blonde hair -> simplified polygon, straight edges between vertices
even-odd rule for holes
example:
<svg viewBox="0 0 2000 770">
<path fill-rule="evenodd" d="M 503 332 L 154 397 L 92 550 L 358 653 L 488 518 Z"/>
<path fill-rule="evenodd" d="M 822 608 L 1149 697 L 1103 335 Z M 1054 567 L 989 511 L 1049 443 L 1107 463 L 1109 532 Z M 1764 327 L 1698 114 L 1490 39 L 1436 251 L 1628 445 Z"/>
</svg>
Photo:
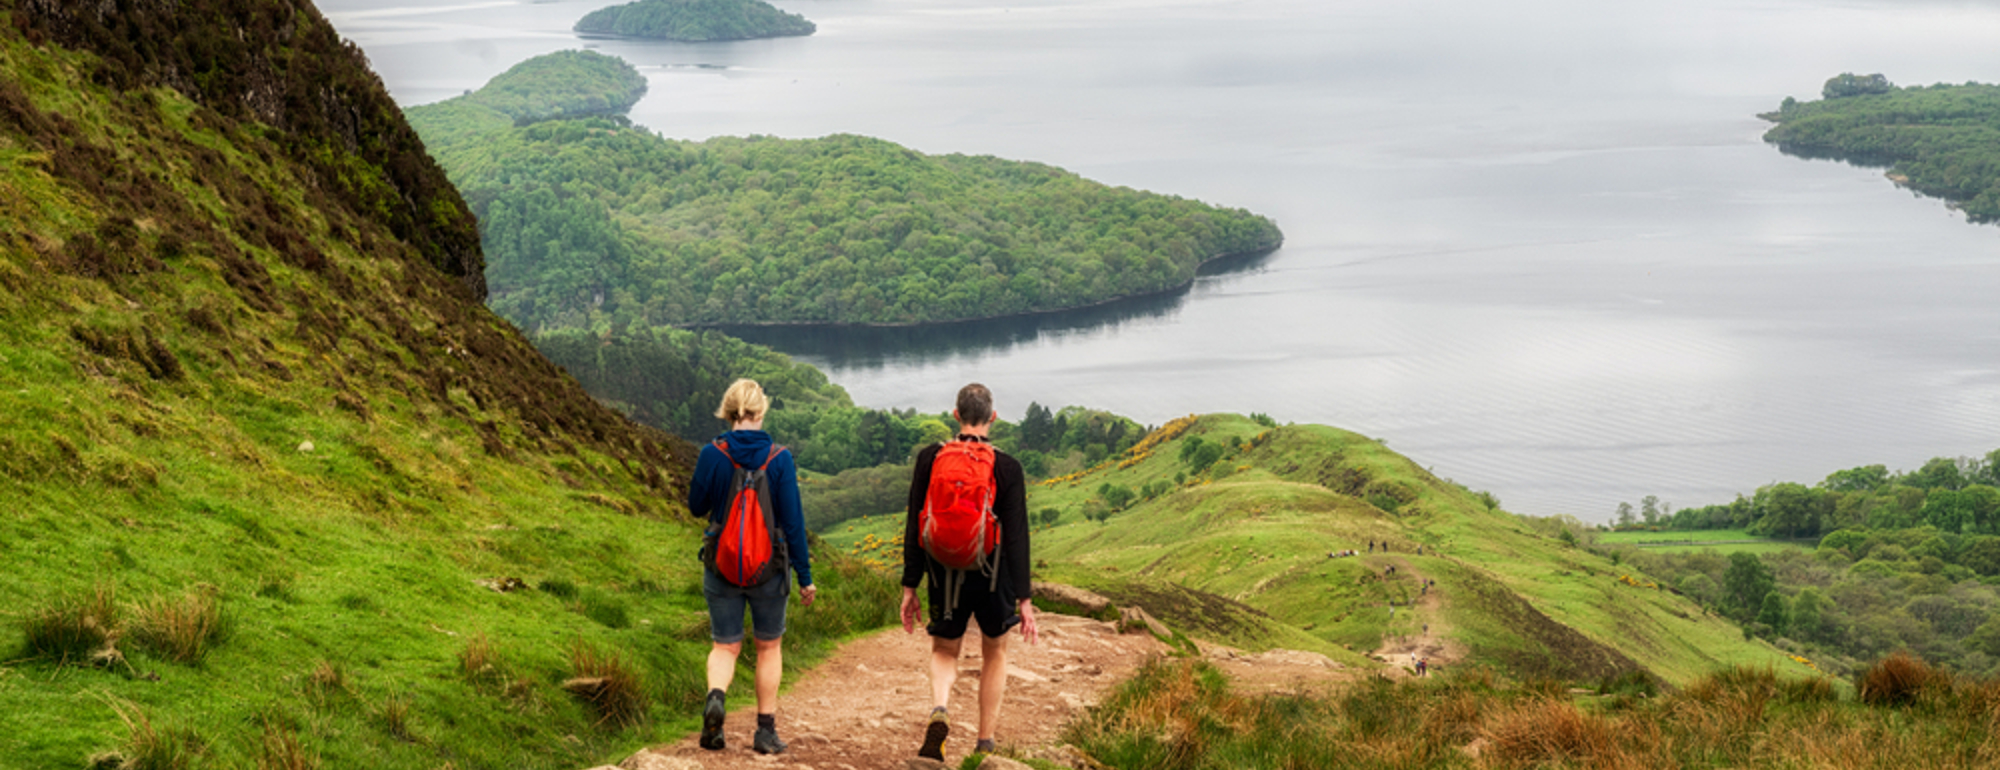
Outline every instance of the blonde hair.
<svg viewBox="0 0 2000 770">
<path fill-rule="evenodd" d="M 768 409 L 769 401 L 760 385 L 752 379 L 738 379 L 726 390 L 715 416 L 731 423 L 756 420 L 762 417 Z"/>
</svg>

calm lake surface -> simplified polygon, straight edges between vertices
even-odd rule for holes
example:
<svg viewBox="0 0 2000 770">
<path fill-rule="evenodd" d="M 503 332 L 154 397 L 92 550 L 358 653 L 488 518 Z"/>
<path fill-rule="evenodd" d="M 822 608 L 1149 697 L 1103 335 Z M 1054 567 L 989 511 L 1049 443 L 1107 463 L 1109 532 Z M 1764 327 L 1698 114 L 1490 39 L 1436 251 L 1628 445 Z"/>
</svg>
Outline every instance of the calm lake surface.
<svg viewBox="0 0 2000 770">
<path fill-rule="evenodd" d="M 1910 470 L 1932 456 L 1979 455 L 2000 447 L 2000 228 L 1970 226 L 1938 201 L 1915 198 L 1870 169 L 1786 157 L 1760 141 L 1760 113 L 1789 95 L 1810 100 L 1832 74 L 1881 72 L 1900 84 L 2000 80 L 2000 4 L 1972 2 L 1305 0 L 1129 0 L 999 3 L 970 0 L 778 0 L 820 25 L 813 37 L 717 44 L 579 40 L 569 25 L 609 1 L 321 0 L 328 19 L 364 49 L 396 99 L 409 106 L 455 96 L 535 54 L 583 46 L 626 58 L 651 80 L 632 119 L 667 136 L 870 134 L 930 153 L 962 152 L 1052 163 L 1096 180 L 1250 209 L 1275 218 L 1288 236 L 1284 248 L 1162 300 L 984 328 L 947 327 L 886 333 L 760 335 L 758 339 L 822 367 L 862 405 L 945 410 L 958 385 L 985 381 L 1015 419 L 1029 402 L 1100 406 L 1155 424 L 1189 412 L 1265 412 L 1282 421 L 1331 424 L 1376 437 L 1441 475 L 1496 494 L 1511 511 L 1606 520 L 1618 503 L 1654 494 L 1678 507 L 1724 502 L 1772 481 L 1814 481 L 1834 470 L 1875 462 Z"/>
</svg>

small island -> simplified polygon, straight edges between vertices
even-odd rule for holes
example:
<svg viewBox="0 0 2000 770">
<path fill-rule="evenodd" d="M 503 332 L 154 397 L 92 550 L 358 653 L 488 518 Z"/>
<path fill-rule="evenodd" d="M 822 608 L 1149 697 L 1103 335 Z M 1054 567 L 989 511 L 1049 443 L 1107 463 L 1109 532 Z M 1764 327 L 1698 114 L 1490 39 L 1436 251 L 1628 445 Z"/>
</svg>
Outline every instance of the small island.
<svg viewBox="0 0 2000 770">
<path fill-rule="evenodd" d="M 632 3 L 604 8 L 586 15 L 573 27 L 577 33 L 694 42 L 720 41 L 810 35 L 816 31 L 816 25 L 796 14 L 787 13 L 761 0 L 640 0 Z"/>
<path fill-rule="evenodd" d="M 2000 223 L 2000 137 L 2000 86 L 1976 83 L 1897 87 L 1882 75 L 1842 74 L 1826 81 L 1819 101 L 1803 102 L 1787 97 L 1778 110 L 1759 116 L 1776 124 L 1763 138 L 1787 154 L 1801 157 L 1837 159 L 1862 166 L 1886 168 L 1889 179 L 1921 194 L 1945 200 L 1975 223 Z"/>
</svg>

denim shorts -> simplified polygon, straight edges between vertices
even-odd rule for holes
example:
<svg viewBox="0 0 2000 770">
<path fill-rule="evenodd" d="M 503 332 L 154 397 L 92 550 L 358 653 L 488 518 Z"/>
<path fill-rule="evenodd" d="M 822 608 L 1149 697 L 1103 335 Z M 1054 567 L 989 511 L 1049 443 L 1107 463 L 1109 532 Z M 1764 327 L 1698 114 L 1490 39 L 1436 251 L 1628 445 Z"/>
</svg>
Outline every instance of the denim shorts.
<svg viewBox="0 0 2000 770">
<path fill-rule="evenodd" d="M 751 617 L 755 639 L 762 641 L 775 641 L 784 635 L 787 602 L 790 591 L 790 573 L 788 568 L 762 585 L 746 588 L 732 585 L 712 570 L 704 569 L 703 591 L 709 610 L 712 640 L 719 644 L 735 644 L 744 641 L 746 610 Z"/>
</svg>

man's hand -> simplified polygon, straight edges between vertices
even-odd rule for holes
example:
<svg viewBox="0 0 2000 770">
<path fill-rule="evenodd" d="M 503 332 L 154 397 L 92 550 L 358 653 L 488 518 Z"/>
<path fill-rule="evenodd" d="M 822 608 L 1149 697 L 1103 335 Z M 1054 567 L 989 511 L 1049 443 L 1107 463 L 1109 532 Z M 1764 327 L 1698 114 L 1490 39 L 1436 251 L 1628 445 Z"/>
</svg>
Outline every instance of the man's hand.
<svg viewBox="0 0 2000 770">
<path fill-rule="evenodd" d="M 799 590 L 801 602 L 804 607 L 809 607 L 813 605 L 817 591 L 816 585 L 807 585 L 801 587 Z"/>
<path fill-rule="evenodd" d="M 1031 599 L 1025 599 L 1018 600 L 1018 614 L 1023 618 L 1020 626 L 1023 637 L 1027 644 L 1034 645 L 1038 642 L 1039 634 Z"/>
<path fill-rule="evenodd" d="M 900 611 L 903 625 L 906 633 L 914 633 L 920 605 L 914 588 L 904 587 L 902 591 L 902 599 Z"/>
</svg>

